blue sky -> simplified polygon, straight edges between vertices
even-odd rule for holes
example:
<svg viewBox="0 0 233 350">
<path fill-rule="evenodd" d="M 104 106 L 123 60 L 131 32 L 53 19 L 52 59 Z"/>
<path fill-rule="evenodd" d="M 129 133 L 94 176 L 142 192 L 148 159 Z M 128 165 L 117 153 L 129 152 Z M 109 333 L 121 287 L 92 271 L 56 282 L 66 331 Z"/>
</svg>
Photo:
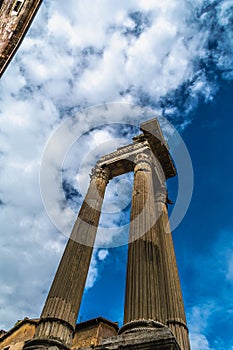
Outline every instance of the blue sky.
<svg viewBox="0 0 233 350">
<path fill-rule="evenodd" d="M 194 172 L 194 187 L 192 199 L 187 214 L 173 235 L 188 320 L 194 348 L 205 349 L 232 349 L 232 331 L 233 305 L 231 296 L 233 287 L 233 240 L 232 236 L 233 226 L 231 198 L 233 190 L 231 184 L 233 157 L 230 144 L 233 109 L 232 100 L 233 84 L 220 81 L 221 87 L 213 102 L 206 104 L 201 104 L 192 114 L 193 121 L 182 134 L 191 156 Z M 94 288 L 88 290 L 85 295 L 80 313 L 81 320 L 99 315 L 122 322 L 127 251 L 126 247 L 109 249 L 109 255 L 101 268 Z M 170 180 L 169 186 L 171 199 L 175 194 L 175 180 Z"/>
<path fill-rule="evenodd" d="M 192 2 L 179 0 L 161 1 L 139 0 L 112 2 L 108 0 L 86 1 L 69 0 L 69 5 L 52 0 L 45 0 L 28 34 L 1 81 L 0 108 L 0 141 L 1 145 L 0 182 L 0 277 L 0 328 L 9 329 L 19 318 L 39 316 L 68 235 L 88 185 L 90 170 L 99 156 L 129 142 L 141 122 L 151 115 L 163 115 L 178 129 L 190 153 L 194 172 L 193 196 L 187 213 L 182 222 L 174 231 L 174 240 L 177 256 L 193 350 L 229 350 L 233 348 L 231 334 L 232 314 L 233 250 L 232 187 L 231 183 L 233 159 L 231 147 L 233 73 L 232 0 L 215 1 L 197 0 Z M 116 232 L 119 225 L 128 222 L 132 176 L 128 175 L 111 183 L 106 196 L 102 221 L 103 228 L 98 237 L 98 243 L 105 248 L 95 250 L 88 278 L 85 295 L 79 317 L 83 320 L 100 315 L 122 323 L 126 259 L 126 246 L 109 248 L 119 242 Z M 167 182 L 171 199 L 176 199 L 177 179 Z M 51 211 L 56 224 L 63 229 L 63 235 L 50 220 Z M 46 210 L 42 202 L 46 194 L 48 202 Z M 38 179 L 45 168 L 41 185 Z M 127 234 L 122 230 L 123 241 Z M 165 125 L 168 136 L 170 129 Z M 105 235 L 107 228 L 111 234 Z"/>
</svg>

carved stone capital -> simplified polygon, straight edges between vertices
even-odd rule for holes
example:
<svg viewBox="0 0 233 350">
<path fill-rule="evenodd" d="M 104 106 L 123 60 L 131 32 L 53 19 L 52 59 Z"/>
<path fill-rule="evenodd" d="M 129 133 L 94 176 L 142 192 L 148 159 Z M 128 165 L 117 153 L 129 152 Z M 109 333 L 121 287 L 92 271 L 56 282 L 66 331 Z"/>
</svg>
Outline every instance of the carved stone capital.
<svg viewBox="0 0 233 350">
<path fill-rule="evenodd" d="M 137 153 L 134 159 L 134 163 L 136 164 L 143 163 L 149 163 L 147 164 L 152 165 L 152 158 L 150 150 L 149 149 L 142 152 L 138 153 Z"/>
<path fill-rule="evenodd" d="M 96 166 L 92 168 L 90 176 L 91 180 L 96 179 L 101 179 L 107 183 L 105 184 L 108 184 L 110 177 L 110 171 L 108 167 L 102 167 Z"/>
</svg>

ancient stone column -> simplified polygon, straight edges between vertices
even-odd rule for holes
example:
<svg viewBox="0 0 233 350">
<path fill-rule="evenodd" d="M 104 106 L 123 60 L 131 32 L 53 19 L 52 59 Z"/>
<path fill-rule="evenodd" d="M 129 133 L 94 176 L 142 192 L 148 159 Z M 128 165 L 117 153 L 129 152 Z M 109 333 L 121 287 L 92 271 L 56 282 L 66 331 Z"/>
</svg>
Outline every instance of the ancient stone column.
<svg viewBox="0 0 233 350">
<path fill-rule="evenodd" d="M 32 22 L 43 0 L 21 0 L 17 1 L 1 0 L 0 3 L 0 78 L 3 73 L 12 59 L 20 45 Z"/>
<path fill-rule="evenodd" d="M 167 208 L 166 202 L 167 200 L 166 188 L 157 182 L 155 184 L 155 194 L 156 212 L 160 214 L 156 223 L 156 228 L 159 235 L 161 255 L 163 267 L 164 279 L 164 292 L 166 307 L 165 312 L 165 321 L 169 328 L 170 328 L 182 350 L 190 350 L 190 345 L 187 326 L 182 294 L 178 272 L 172 237 L 170 229 Z"/>
<path fill-rule="evenodd" d="M 156 157 L 152 158 L 148 152 L 139 154 L 135 157 L 134 180 L 131 214 L 130 235 L 128 253 L 125 305 L 124 322 L 123 330 L 128 329 L 131 323 L 135 326 L 135 321 L 146 320 L 153 320 L 169 327 L 176 339 L 181 349 L 186 350 L 190 349 L 182 296 L 176 262 L 172 239 L 168 224 L 167 201 L 167 191 L 165 185 L 165 179 L 162 168 Z"/>
<path fill-rule="evenodd" d="M 159 247 L 159 238 L 157 232 L 153 229 L 156 221 L 155 212 L 155 206 L 153 184 L 153 162 L 149 151 L 146 153 L 140 153 L 135 157 L 134 179 L 134 183 L 132 201 L 130 231 L 130 236 L 128 250 L 127 276 L 126 285 L 125 305 L 124 318 L 124 323 L 137 320 L 155 320 L 160 322 L 164 322 L 164 305 L 162 291 L 163 293 L 163 267 L 161 261 L 161 255 Z"/>
<path fill-rule="evenodd" d="M 109 172 L 108 168 L 104 168 L 95 167 L 92 172 L 90 185 L 86 196 L 66 247 L 54 279 L 38 324 L 33 341 L 26 342 L 25 349 L 69 349 L 72 343 L 77 317 L 84 289 L 91 258 L 94 243 L 101 211 L 102 204 L 106 187 L 109 180 Z"/>
</svg>

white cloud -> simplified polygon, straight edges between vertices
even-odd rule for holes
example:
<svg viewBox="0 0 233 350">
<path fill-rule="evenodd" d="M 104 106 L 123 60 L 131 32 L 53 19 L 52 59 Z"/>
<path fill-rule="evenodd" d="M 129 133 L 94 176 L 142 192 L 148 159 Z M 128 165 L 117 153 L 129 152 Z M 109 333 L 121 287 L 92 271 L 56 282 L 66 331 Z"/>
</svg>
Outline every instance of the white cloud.
<svg viewBox="0 0 233 350">
<path fill-rule="evenodd" d="M 192 350 L 211 350 L 210 346 L 209 345 L 208 341 L 204 335 L 202 334 L 195 333 L 191 333 L 190 336 L 190 338 Z"/>
<path fill-rule="evenodd" d="M 4 282 L 0 291 L 1 306 L 0 319 L 4 321 L 2 328 L 9 328 L 18 318 L 38 316 L 65 243 L 64 237 L 58 234 L 46 215 L 41 201 L 39 183 L 39 166 L 44 147 L 49 136 L 62 117 L 66 118 L 78 108 L 111 101 L 129 101 L 134 103 L 151 104 L 156 114 L 166 108 L 171 117 L 179 112 L 179 104 L 184 108 L 181 124 L 186 126 L 189 121 L 186 115 L 198 102 L 200 94 L 207 100 L 210 99 L 216 88 L 202 67 L 204 63 L 208 66 L 209 56 L 215 58 L 211 63 L 220 68 L 229 80 L 232 76 L 232 64 L 231 53 L 232 35 L 229 29 L 230 23 L 232 1 L 226 0 L 221 2 L 214 13 L 210 12 L 195 16 L 207 2 L 203 0 L 192 3 L 182 0 L 165 1 L 137 0 L 111 2 L 107 0 L 92 1 L 70 0 L 66 2 L 49 1 L 45 0 L 30 30 L 17 54 L 1 80 L 1 99 L 0 180 L 0 200 L 1 242 L 0 246 L 1 272 Z M 90 149 L 102 141 L 111 140 L 112 133 L 106 129 L 92 134 L 87 143 L 82 143 L 76 153 L 77 157 L 67 161 L 67 176 L 75 186 L 76 176 L 73 165 L 76 160 L 80 162 Z M 208 52 L 208 44 L 213 35 L 211 27 L 214 22 L 215 27 L 222 26 L 225 31 L 215 50 Z M 98 262 L 96 257 L 92 263 L 87 285 L 88 289 L 93 285 L 98 275 Z M 96 116 L 89 114 L 88 118 L 80 118 L 78 126 L 81 132 L 92 126 Z M 116 110 L 109 120 L 105 117 L 100 120 L 107 122 L 127 122 L 130 118 Z M 71 219 L 61 202 L 57 215 L 68 224 Z M 185 101 L 182 94 L 175 98 L 174 91 L 184 85 L 188 96 Z M 80 175 L 83 183 L 88 183 L 88 165 Z M 65 134 L 54 150 L 54 156 L 65 143 Z M 114 190 L 108 197 L 113 207 L 117 207 Z M 118 206 L 127 205 L 128 191 L 122 201 Z M 51 186 L 47 186 L 52 198 L 57 199 Z M 99 237 L 99 240 L 110 240 L 114 238 L 114 231 L 111 237 Z M 139 113 L 134 119 L 136 125 L 142 120 Z M 90 154 L 90 164 L 96 155 Z M 106 224 L 110 218 L 106 215 Z"/>
<path fill-rule="evenodd" d="M 94 284 L 99 276 L 99 267 L 98 265 L 104 261 L 107 257 L 109 254 L 108 250 L 104 249 L 99 250 L 95 249 L 93 252 L 87 279 L 85 288 L 87 290 L 93 287 Z"/>
<path fill-rule="evenodd" d="M 232 304 L 230 295 L 232 295 L 233 267 L 233 250 L 232 231 L 228 229 L 220 231 L 209 247 L 208 254 L 196 253 L 195 258 L 192 262 L 193 271 L 199 281 L 198 292 L 195 292 L 194 299 L 195 305 L 187 309 L 187 319 L 190 332 L 190 337 L 192 350 L 201 349 L 212 349 L 210 350 L 230 349 L 231 339 L 224 330 L 224 327 L 231 323 L 232 313 Z M 219 332 L 216 334 L 215 328 L 217 324 L 219 327 Z"/>
<path fill-rule="evenodd" d="M 188 315 L 188 321 L 189 327 L 191 331 L 190 334 L 190 338 L 191 346 L 192 350 L 213 350 L 210 346 L 206 336 L 205 334 L 208 327 L 208 321 L 211 314 L 214 308 L 214 304 L 207 304 L 205 305 L 200 305 L 192 307 L 192 308 Z"/>
<path fill-rule="evenodd" d="M 106 258 L 109 254 L 108 250 L 104 249 L 102 249 L 98 251 L 98 259 L 101 261 L 105 260 Z"/>
</svg>

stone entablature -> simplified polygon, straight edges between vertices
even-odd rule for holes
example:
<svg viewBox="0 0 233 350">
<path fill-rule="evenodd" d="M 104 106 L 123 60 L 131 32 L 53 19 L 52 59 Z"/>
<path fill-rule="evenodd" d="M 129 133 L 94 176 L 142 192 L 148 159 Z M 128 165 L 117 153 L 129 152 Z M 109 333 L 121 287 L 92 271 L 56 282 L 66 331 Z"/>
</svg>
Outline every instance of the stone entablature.
<svg viewBox="0 0 233 350">
<path fill-rule="evenodd" d="M 144 133 L 140 135 L 133 138 L 134 142 L 131 144 L 119 148 L 115 151 L 107 155 L 101 157 L 97 164 L 100 167 L 107 166 L 110 170 L 111 178 L 121 175 L 125 173 L 133 171 L 134 167 L 134 162 L 135 158 L 139 153 L 143 153 L 149 150 L 151 151 L 155 158 L 162 168 L 166 179 L 167 179 L 176 175 L 176 171 L 173 162 L 169 153 L 167 144 L 163 136 L 158 122 L 156 118 L 142 124 L 141 125 L 141 129 Z M 157 126 L 152 126 L 155 124 Z"/>
</svg>

